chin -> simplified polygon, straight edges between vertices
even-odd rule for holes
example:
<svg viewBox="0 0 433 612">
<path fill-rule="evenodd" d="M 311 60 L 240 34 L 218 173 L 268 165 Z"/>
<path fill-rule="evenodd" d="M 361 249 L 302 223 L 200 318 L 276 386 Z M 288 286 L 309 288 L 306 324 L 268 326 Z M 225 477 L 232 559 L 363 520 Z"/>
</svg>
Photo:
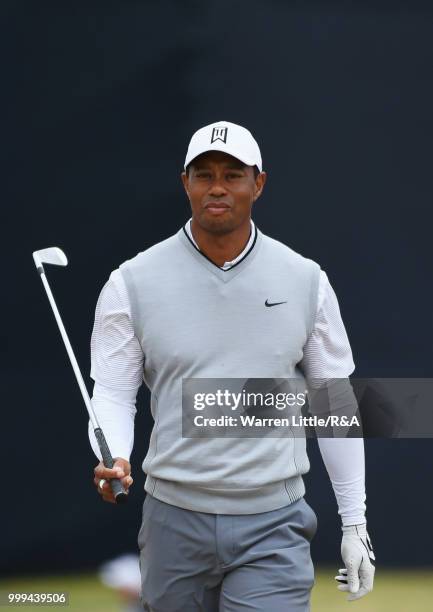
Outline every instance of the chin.
<svg viewBox="0 0 433 612">
<path fill-rule="evenodd" d="M 228 233 L 234 230 L 238 225 L 231 215 L 230 213 L 219 216 L 214 217 L 205 212 L 200 215 L 199 224 L 203 229 L 211 233 L 220 234 Z"/>
</svg>

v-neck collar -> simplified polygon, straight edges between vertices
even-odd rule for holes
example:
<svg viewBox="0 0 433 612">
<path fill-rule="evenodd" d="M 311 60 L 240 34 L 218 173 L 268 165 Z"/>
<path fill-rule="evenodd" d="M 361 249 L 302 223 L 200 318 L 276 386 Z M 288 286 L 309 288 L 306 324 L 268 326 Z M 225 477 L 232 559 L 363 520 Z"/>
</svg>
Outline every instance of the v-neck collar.
<svg viewBox="0 0 433 612">
<path fill-rule="evenodd" d="M 250 234 L 247 242 L 244 248 L 239 255 L 238 255 L 230 261 L 226 261 L 221 267 L 221 268 L 226 270 L 232 267 L 239 261 L 240 261 L 249 250 L 256 236 L 255 225 L 251 218 L 250 220 Z M 199 246 L 195 240 L 191 229 L 192 217 L 183 226 L 189 238 L 198 249 L 200 250 Z"/>
<path fill-rule="evenodd" d="M 183 226 L 177 233 L 179 239 L 185 247 L 195 259 L 224 282 L 228 282 L 238 274 L 246 267 L 250 264 L 257 254 L 260 248 L 262 239 L 262 234 L 254 223 L 255 231 L 255 236 L 251 246 L 242 258 L 231 267 L 225 270 L 220 267 L 211 260 L 201 251 L 194 245 Z"/>
</svg>

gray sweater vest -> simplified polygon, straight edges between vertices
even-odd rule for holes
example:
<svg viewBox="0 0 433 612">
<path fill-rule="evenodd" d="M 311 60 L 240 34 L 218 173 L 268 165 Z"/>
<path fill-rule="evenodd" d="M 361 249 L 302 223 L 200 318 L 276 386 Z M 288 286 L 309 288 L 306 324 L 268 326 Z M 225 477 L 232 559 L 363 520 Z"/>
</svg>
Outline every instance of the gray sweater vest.
<svg viewBox="0 0 433 612">
<path fill-rule="evenodd" d="M 302 477 L 309 469 L 305 437 L 219 438 L 195 439 L 182 437 L 182 378 L 293 378 L 302 376 L 299 367 L 306 341 L 313 328 L 316 310 L 320 269 L 317 264 L 257 230 L 255 243 L 245 257 L 232 268 L 225 272 L 199 252 L 182 229 L 176 234 L 119 265 L 129 294 L 135 333 L 141 344 L 145 358 L 143 378 L 151 393 L 151 410 L 155 422 L 142 468 L 147 475 L 144 489 L 162 501 L 195 511 L 228 514 L 246 514 L 274 510 L 298 499 L 306 493 Z M 265 306 L 265 301 L 286 303 L 270 308 Z"/>
</svg>

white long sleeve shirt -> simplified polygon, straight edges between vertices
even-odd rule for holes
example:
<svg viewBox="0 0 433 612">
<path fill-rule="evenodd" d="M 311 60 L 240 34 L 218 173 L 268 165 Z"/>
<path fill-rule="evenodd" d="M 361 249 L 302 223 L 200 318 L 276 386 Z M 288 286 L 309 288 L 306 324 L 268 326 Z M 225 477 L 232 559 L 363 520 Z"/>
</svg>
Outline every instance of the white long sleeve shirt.
<svg viewBox="0 0 433 612">
<path fill-rule="evenodd" d="M 144 355 L 138 339 L 134 335 L 128 294 L 120 271 L 115 269 L 101 291 L 96 307 L 95 318 L 91 341 L 91 377 L 95 381 L 92 403 L 113 456 L 129 459 L 133 446 L 137 391 L 143 382 L 143 371 Z M 354 366 L 351 349 L 341 317 L 337 299 L 325 272 L 321 270 L 315 326 L 303 350 L 302 368 L 308 378 L 346 378 L 354 371 Z M 336 439 L 319 438 L 319 447 L 335 493 L 343 525 L 365 523 L 365 495 L 364 450 L 363 440 L 358 438 Z M 254 238 L 255 227 L 251 221 L 251 236 L 244 250 L 233 261 L 224 263 L 223 268 L 228 269 L 244 256 Z M 92 447 L 97 457 L 102 458 L 89 422 L 89 436 Z M 185 229 L 195 244 L 188 220 Z"/>
</svg>

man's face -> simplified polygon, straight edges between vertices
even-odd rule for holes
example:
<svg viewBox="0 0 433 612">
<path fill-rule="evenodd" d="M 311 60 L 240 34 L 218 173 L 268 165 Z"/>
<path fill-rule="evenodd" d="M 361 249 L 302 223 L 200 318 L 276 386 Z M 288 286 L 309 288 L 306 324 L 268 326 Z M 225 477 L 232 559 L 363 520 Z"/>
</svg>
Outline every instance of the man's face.
<svg viewBox="0 0 433 612">
<path fill-rule="evenodd" d="M 209 151 L 195 158 L 191 163 L 188 175 L 182 172 L 182 180 L 191 205 L 193 219 L 205 230 L 217 234 L 223 234 L 231 232 L 243 224 L 250 218 L 252 205 L 262 192 L 266 177 L 265 173 L 260 173 L 255 179 L 253 166 L 246 166 L 235 158 L 225 153 L 217 151 Z"/>
</svg>

